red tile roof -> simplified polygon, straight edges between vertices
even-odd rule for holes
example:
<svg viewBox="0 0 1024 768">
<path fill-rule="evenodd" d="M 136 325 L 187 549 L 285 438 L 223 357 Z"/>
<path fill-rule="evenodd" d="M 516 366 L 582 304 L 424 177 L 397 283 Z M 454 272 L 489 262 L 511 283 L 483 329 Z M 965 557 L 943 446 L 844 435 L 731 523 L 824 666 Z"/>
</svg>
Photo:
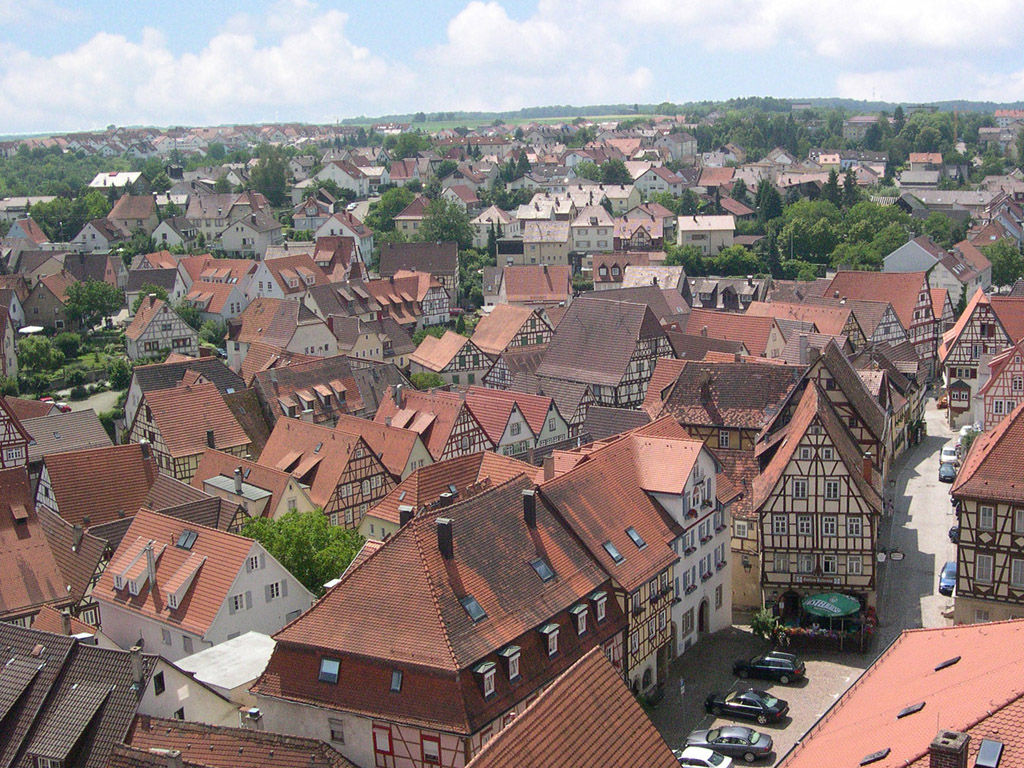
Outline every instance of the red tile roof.
<svg viewBox="0 0 1024 768">
<path fill-rule="evenodd" d="M 438 391 L 422 392 L 403 388 L 403 402 L 400 408 L 394 401 L 393 388 L 389 387 L 374 417 L 376 423 L 386 423 L 389 418 L 392 425 L 414 431 L 420 435 L 432 457 L 436 460 L 442 456 L 452 436 L 452 430 L 466 405 L 464 399 L 457 393 Z"/>
<path fill-rule="evenodd" d="M 294 293 L 303 293 L 313 285 L 326 285 L 330 283 L 329 278 L 315 262 L 310 255 L 303 253 L 295 253 L 264 260 L 264 263 L 283 292 L 287 296 Z M 297 282 L 295 286 L 291 284 L 293 280 Z M 312 278 L 312 283 L 308 282 L 308 278 Z"/>
<path fill-rule="evenodd" d="M 701 309 L 693 309 L 686 320 L 685 333 L 704 335 L 704 329 L 707 328 L 706 336 L 732 341 L 741 341 L 753 356 L 765 356 L 772 328 L 776 324 L 774 317 L 759 317 Z"/>
<path fill-rule="evenodd" d="M 474 344 L 483 352 L 492 357 L 499 355 L 506 349 L 515 336 L 524 326 L 536 310 L 530 308 L 506 304 L 500 304 L 494 306 L 491 312 L 483 316 L 476 325 L 471 338 Z"/>
<path fill-rule="evenodd" d="M 205 634 L 223 606 L 238 574 L 244 570 L 247 557 L 257 544 L 253 540 L 142 509 L 138 512 L 94 590 L 93 597 L 102 603 L 112 603 L 153 620 L 170 623 L 199 635 Z M 130 595 L 127 582 L 121 590 L 115 589 L 115 576 L 129 571 L 133 576 L 143 572 L 145 565 L 144 555 L 132 567 L 132 562 L 148 542 L 153 542 L 156 590 L 148 580 L 137 595 Z M 199 568 L 177 609 L 169 608 L 167 601 L 169 596 L 194 566 Z M 186 529 L 198 533 L 190 550 L 178 547 L 175 543 Z"/>
<path fill-rule="evenodd" d="M 1024 297 L 992 296 L 990 300 L 992 308 L 1011 340 L 1015 342 L 1024 339 Z"/>
<path fill-rule="evenodd" d="M 823 294 L 827 296 L 834 296 L 838 292 L 839 297 L 856 300 L 875 301 L 882 297 L 889 301 L 905 329 L 909 330 L 912 326 L 920 324 L 920 320 L 914 320 L 914 312 L 920 292 L 928 287 L 926 272 L 890 273 L 859 271 L 839 271 Z"/>
<path fill-rule="evenodd" d="M 438 372 L 443 371 L 459 354 L 467 344 L 471 344 L 469 337 L 446 330 L 441 338 L 430 335 L 425 336 L 415 351 L 410 355 L 409 360 L 431 371 Z"/>
<path fill-rule="evenodd" d="M 313 361 L 320 358 L 286 350 L 263 342 L 253 341 L 250 345 L 242 362 L 240 374 L 247 387 L 251 385 L 257 373 L 270 369 L 286 367 L 294 364 Z"/>
<path fill-rule="evenodd" d="M 287 347 L 299 325 L 304 322 L 322 322 L 299 302 L 289 299 L 276 299 L 265 297 L 260 297 L 251 302 L 237 319 L 237 326 L 230 329 L 230 337 L 232 341 L 247 344 L 259 341 L 278 347 Z"/>
<path fill-rule="evenodd" d="M 42 277 L 39 282 L 43 284 L 61 303 L 65 303 L 67 298 L 66 290 L 72 284 L 78 282 L 71 274 L 63 270 L 62 271 Z"/>
<path fill-rule="evenodd" d="M 510 303 L 532 303 L 569 301 L 572 293 L 570 267 L 561 265 L 537 266 L 505 266 L 502 277 L 506 299 Z"/>
<path fill-rule="evenodd" d="M 410 457 L 420 440 L 419 435 L 413 431 L 349 415 L 340 415 L 335 430 L 348 435 L 362 437 L 388 470 L 396 479 L 401 478 L 409 463 Z"/>
<path fill-rule="evenodd" d="M 938 349 L 938 360 L 943 364 L 972 318 L 978 306 L 990 305 L 990 300 L 980 286 L 971 297 L 953 327 L 943 333 Z"/>
<path fill-rule="evenodd" d="M 778 302 L 751 302 L 745 313 L 751 316 L 772 317 L 813 323 L 821 334 L 836 336 L 843 334 L 847 323 L 852 313 L 851 309 L 844 307 L 836 307 L 808 304 L 794 304 Z"/>
<path fill-rule="evenodd" d="M 148 327 L 155 317 L 167 306 L 166 302 L 152 295 L 144 298 L 130 325 L 126 328 L 125 333 L 128 339 L 137 340 Z M 168 312 L 173 314 L 173 310 L 168 306 Z"/>
<path fill-rule="evenodd" d="M 531 768 L 582 768 L 586 766 L 603 766 L 607 768 L 678 768 L 679 762 L 605 655 L 598 649 L 593 649 L 565 672 L 507 727 L 503 729 L 467 764 L 467 768 L 518 768 L 527 765 Z"/>
<path fill-rule="evenodd" d="M 991 738 L 1006 744 L 1000 766 L 1024 766 L 1024 744 L 1021 739 L 1024 710 L 1020 682 L 1024 674 L 1024 620 L 906 631 L 875 661 L 779 764 L 781 768 L 807 768 L 823 766 L 857 766 L 869 754 L 889 749 L 885 760 L 874 764 L 888 766 L 929 765 L 928 746 L 943 729 L 971 733 L 968 766 L 973 764 L 981 738 Z M 899 717 L 904 708 L 924 702 L 922 712 Z M 953 658 L 959 661 L 942 669 L 935 668 Z"/>
<path fill-rule="evenodd" d="M 3 399 L 8 409 L 17 419 L 21 420 L 44 417 L 51 414 L 51 412 L 57 412 L 56 406 L 53 403 L 10 396 L 4 396 Z"/>
<path fill-rule="evenodd" d="M 518 410 L 535 436 L 539 436 L 551 411 L 555 406 L 551 397 L 472 386 L 466 393 L 466 403 L 492 441 L 497 445 L 504 433 L 514 408 Z"/>
<path fill-rule="evenodd" d="M 44 465 L 61 517 L 68 522 L 86 527 L 116 520 L 123 516 L 131 516 L 142 506 L 158 474 L 156 461 L 151 452 L 148 459 L 143 457 L 143 446 L 134 443 L 101 448 L 52 454 L 44 458 Z"/>
<path fill-rule="evenodd" d="M 191 480 L 191 487 L 201 490 L 205 490 L 204 481 L 216 477 L 234 478 L 234 472 L 237 467 L 242 470 L 244 482 L 271 493 L 265 509 L 267 515 L 275 512 L 292 478 L 288 473 L 216 450 L 206 449 Z"/>
<path fill-rule="evenodd" d="M 34 617 L 32 623 L 32 629 L 40 631 L 63 635 L 88 634 L 96 634 L 97 628 L 73 616 L 67 615 L 45 604 L 39 610 Z M 64 631 L 64 615 L 70 620 L 70 634 Z"/>
<path fill-rule="evenodd" d="M 1022 402 L 993 429 L 975 438 L 957 476 L 951 492 L 956 497 L 1004 501 L 1011 504 L 1024 503 L 1024 478 L 1020 470 L 1021 458 L 1024 454 L 1024 402 Z"/>
<path fill-rule="evenodd" d="M 213 431 L 214 447 L 221 450 L 229 448 L 250 445 L 251 441 L 225 402 L 224 398 L 214 383 L 201 383 L 193 385 L 183 384 L 175 387 L 147 392 L 143 397 L 143 404 L 149 407 L 153 422 L 159 431 L 170 455 L 175 458 L 202 453 L 208 447 L 208 432 Z M 140 404 L 140 413 L 144 410 Z"/>
</svg>

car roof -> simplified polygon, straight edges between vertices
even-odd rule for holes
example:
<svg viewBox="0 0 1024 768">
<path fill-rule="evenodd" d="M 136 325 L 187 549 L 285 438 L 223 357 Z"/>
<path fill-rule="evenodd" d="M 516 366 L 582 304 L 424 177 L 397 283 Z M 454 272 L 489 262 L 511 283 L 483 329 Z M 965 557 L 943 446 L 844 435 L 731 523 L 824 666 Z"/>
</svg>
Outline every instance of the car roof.
<svg viewBox="0 0 1024 768">
<path fill-rule="evenodd" d="M 947 561 L 943 567 L 943 571 L 944 573 L 948 571 L 955 572 L 956 568 L 956 561 Z"/>
<path fill-rule="evenodd" d="M 743 726 L 724 726 L 719 729 L 721 736 L 738 736 L 746 738 L 753 732 L 753 729 Z"/>
<path fill-rule="evenodd" d="M 689 746 L 682 750 L 682 757 L 691 757 L 707 759 L 713 754 L 713 750 L 704 747 L 694 746 Z"/>
</svg>

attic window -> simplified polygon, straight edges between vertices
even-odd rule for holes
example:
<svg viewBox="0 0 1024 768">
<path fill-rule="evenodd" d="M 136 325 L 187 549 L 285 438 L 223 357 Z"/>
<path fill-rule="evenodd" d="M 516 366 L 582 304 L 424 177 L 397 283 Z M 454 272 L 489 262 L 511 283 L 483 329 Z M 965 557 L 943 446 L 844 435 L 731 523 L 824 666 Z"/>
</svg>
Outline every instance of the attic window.
<svg viewBox="0 0 1024 768">
<path fill-rule="evenodd" d="M 396 693 L 401 692 L 403 678 L 403 674 L 402 670 L 393 670 L 391 677 L 390 691 Z"/>
<path fill-rule="evenodd" d="M 488 616 L 478 602 L 473 596 L 469 595 L 460 600 L 463 607 L 474 623 L 484 619 Z"/>
<path fill-rule="evenodd" d="M 407 491 L 406 490 L 402 490 L 400 494 L 398 499 L 399 501 L 403 501 L 407 495 Z"/>
<path fill-rule="evenodd" d="M 867 755 L 860 761 L 859 766 L 865 766 L 883 759 L 889 755 L 891 751 L 890 747 Z"/>
<path fill-rule="evenodd" d="M 980 744 L 975 763 L 976 768 L 998 768 L 1004 747 L 1004 743 L 988 739 L 982 739 Z"/>
<path fill-rule="evenodd" d="M 335 684 L 338 682 L 340 668 L 340 660 L 326 657 L 321 659 L 318 681 Z"/>
<path fill-rule="evenodd" d="M 320 442 L 315 446 L 314 453 L 319 453 L 319 452 L 322 448 L 323 444 L 324 443 Z"/>
<path fill-rule="evenodd" d="M 530 561 L 530 564 L 544 583 L 553 579 L 555 575 L 549 564 L 542 558 L 538 558 Z"/>
<path fill-rule="evenodd" d="M 616 564 L 623 562 L 624 558 L 611 541 L 605 541 L 602 545 L 608 554 Z"/>
<path fill-rule="evenodd" d="M 483 689 L 483 694 L 485 698 L 492 696 L 495 692 L 495 683 L 496 663 L 488 661 L 480 664 L 473 668 L 474 673 L 480 675 Z"/>
<path fill-rule="evenodd" d="M 187 550 L 191 550 L 197 538 L 197 532 L 185 529 L 180 535 L 176 543 L 176 547 Z"/>
<path fill-rule="evenodd" d="M 449 492 L 454 496 L 458 496 L 458 491 L 455 485 L 453 484 L 449 484 L 448 487 Z"/>
<path fill-rule="evenodd" d="M 902 709 L 897 715 L 897 719 L 901 719 L 908 716 L 916 713 L 922 710 L 925 706 L 925 702 L 919 702 Z"/>
<path fill-rule="evenodd" d="M 956 664 L 961 660 L 961 656 L 957 656 L 942 662 L 935 667 L 933 671 L 939 671 L 946 668 L 950 667 Z"/>
<path fill-rule="evenodd" d="M 626 528 L 626 533 L 637 547 L 639 549 L 645 549 L 646 543 L 633 526 Z"/>
</svg>

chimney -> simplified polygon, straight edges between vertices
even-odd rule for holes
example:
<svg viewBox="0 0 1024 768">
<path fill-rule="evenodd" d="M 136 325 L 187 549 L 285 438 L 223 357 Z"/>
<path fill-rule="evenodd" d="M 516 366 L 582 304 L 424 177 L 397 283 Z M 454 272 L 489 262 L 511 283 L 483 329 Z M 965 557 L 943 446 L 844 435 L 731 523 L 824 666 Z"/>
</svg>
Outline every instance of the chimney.
<svg viewBox="0 0 1024 768">
<path fill-rule="evenodd" d="M 155 585 L 155 563 L 152 544 L 151 541 L 145 548 L 147 567 L 147 572 L 151 591 Z"/>
<path fill-rule="evenodd" d="M 209 448 L 215 448 L 215 443 L 214 430 L 206 430 L 206 441 Z"/>
<path fill-rule="evenodd" d="M 83 535 L 83 527 L 77 524 L 73 526 L 72 537 L 72 551 L 77 552 L 79 546 L 80 546 Z"/>
<path fill-rule="evenodd" d="M 813 364 L 819 359 L 821 351 L 818 347 L 808 347 L 807 354 L 808 364 Z"/>
<path fill-rule="evenodd" d="M 404 387 L 401 383 L 394 386 L 394 397 L 395 403 L 398 408 L 404 408 Z"/>
<path fill-rule="evenodd" d="M 62 633 L 66 636 L 70 636 L 72 633 L 72 629 L 71 618 L 70 614 L 62 612 L 61 614 L 62 628 Z"/>
<path fill-rule="evenodd" d="M 835 289 L 833 297 L 836 299 L 839 299 L 840 297 L 839 291 Z"/>
<path fill-rule="evenodd" d="M 554 459 L 553 455 L 549 455 L 544 458 L 543 467 L 543 478 L 545 482 L 554 478 L 555 474 Z"/>
<path fill-rule="evenodd" d="M 799 361 L 800 365 L 808 365 L 808 335 L 803 333 L 799 337 Z"/>
<path fill-rule="evenodd" d="M 454 502 L 454 495 L 448 491 L 441 493 L 438 499 L 437 507 L 442 508 L 449 506 Z"/>
<path fill-rule="evenodd" d="M 414 510 L 412 506 L 408 505 L 401 505 L 398 507 L 399 517 L 399 523 L 400 527 L 403 527 L 413 519 L 414 515 Z"/>
<path fill-rule="evenodd" d="M 443 558 L 450 561 L 454 558 L 453 545 L 453 532 L 452 528 L 453 522 L 450 518 L 436 518 L 438 545 L 439 551 Z"/>
<path fill-rule="evenodd" d="M 241 467 L 237 467 L 234 471 L 234 491 L 236 495 L 242 495 L 242 472 Z"/>
<path fill-rule="evenodd" d="M 700 334 L 703 338 L 708 336 L 708 328 L 707 326 L 703 326 Z"/>
<path fill-rule="evenodd" d="M 141 450 L 142 458 L 148 460 L 150 457 L 150 441 L 143 439 L 139 443 Z"/>
<path fill-rule="evenodd" d="M 149 304 L 151 308 L 155 304 L 156 298 L 157 300 L 156 294 L 152 293 L 150 293 L 147 297 L 149 300 Z"/>
<path fill-rule="evenodd" d="M 753 275 L 748 274 L 746 277 L 748 286 L 753 286 Z"/>
<path fill-rule="evenodd" d="M 962 732 L 947 730 L 941 730 L 928 747 L 929 761 L 929 768 L 967 768 L 968 760 L 970 736 Z"/>
<path fill-rule="evenodd" d="M 862 469 L 864 480 L 870 484 L 872 479 L 872 457 L 870 451 L 864 453 L 862 461 Z"/>
<path fill-rule="evenodd" d="M 531 529 L 536 529 L 536 491 L 533 489 L 524 489 L 522 492 L 523 506 L 523 516 L 526 526 Z"/>
<path fill-rule="evenodd" d="M 142 655 L 142 646 L 136 645 L 129 650 L 133 680 L 136 685 L 141 686 L 144 679 L 144 665 Z"/>
</svg>

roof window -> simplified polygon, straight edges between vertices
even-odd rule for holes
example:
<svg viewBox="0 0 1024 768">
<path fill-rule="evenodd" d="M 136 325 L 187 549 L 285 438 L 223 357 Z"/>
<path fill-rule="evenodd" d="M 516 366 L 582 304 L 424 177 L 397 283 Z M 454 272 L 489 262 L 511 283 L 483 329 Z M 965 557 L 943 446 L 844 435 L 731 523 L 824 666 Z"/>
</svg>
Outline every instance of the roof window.
<svg viewBox="0 0 1024 768">
<path fill-rule="evenodd" d="M 460 600 L 463 607 L 474 623 L 484 619 L 488 616 L 478 602 L 473 596 L 469 595 Z"/>
<path fill-rule="evenodd" d="M 961 660 L 961 656 L 957 656 L 942 662 L 935 667 L 933 671 L 939 671 L 946 668 L 950 667 L 956 664 Z"/>
<path fill-rule="evenodd" d="M 626 533 L 637 547 L 639 549 L 645 549 L 646 543 L 633 526 L 626 528 Z"/>
<path fill-rule="evenodd" d="M 338 682 L 340 668 L 340 660 L 326 657 L 321 659 L 318 681 L 335 684 Z"/>
<path fill-rule="evenodd" d="M 606 541 L 601 545 L 616 564 L 623 562 L 624 558 L 611 541 Z"/>
<path fill-rule="evenodd" d="M 529 562 L 543 582 L 547 582 L 553 579 L 555 574 L 549 564 L 542 558 L 537 558 Z"/>
<path fill-rule="evenodd" d="M 859 763 L 860 766 L 865 766 L 881 760 L 888 756 L 892 750 L 888 747 L 884 749 L 867 755 Z"/>
<path fill-rule="evenodd" d="M 180 535 L 176 543 L 176 547 L 187 550 L 191 550 L 197 538 L 197 532 L 186 529 Z"/>
<path fill-rule="evenodd" d="M 391 678 L 390 691 L 397 693 L 401 691 L 403 679 L 403 674 L 402 670 L 393 670 Z"/>
<path fill-rule="evenodd" d="M 982 739 L 980 744 L 975 763 L 976 768 L 998 768 L 1004 747 L 1004 743 L 988 739 Z"/>
<path fill-rule="evenodd" d="M 922 710 L 925 706 L 925 702 L 919 702 L 902 709 L 897 715 L 897 719 L 901 719 L 908 716 L 916 713 Z"/>
</svg>

